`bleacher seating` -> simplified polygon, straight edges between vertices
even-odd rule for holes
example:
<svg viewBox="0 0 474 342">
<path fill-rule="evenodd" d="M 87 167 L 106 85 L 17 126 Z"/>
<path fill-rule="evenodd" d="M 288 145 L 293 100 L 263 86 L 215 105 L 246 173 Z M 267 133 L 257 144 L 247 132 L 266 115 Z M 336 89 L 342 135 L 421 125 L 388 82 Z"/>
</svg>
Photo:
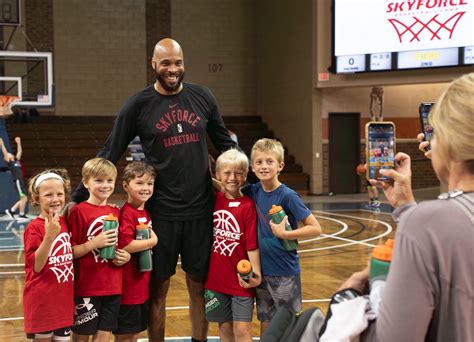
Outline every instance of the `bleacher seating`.
<svg viewBox="0 0 474 342">
<path fill-rule="evenodd" d="M 22 137 L 23 153 L 22 161 L 27 170 L 27 176 L 29 177 L 46 168 L 57 167 L 65 167 L 69 172 L 73 188 L 81 181 L 81 167 L 85 161 L 93 157 L 102 146 L 108 135 L 113 125 L 114 117 L 95 116 L 91 117 L 79 117 L 40 115 L 34 123 L 17 123 L 7 120 L 7 130 L 11 141 L 16 136 Z M 273 134 L 259 116 L 225 116 L 224 120 L 228 128 L 237 134 L 240 146 L 248 155 L 254 142 L 258 139 L 264 137 L 274 138 Z M 308 190 L 309 176 L 302 172 L 301 166 L 296 164 L 293 156 L 285 154 L 285 167 L 280 178 L 285 184 L 303 193 Z M 124 155 L 118 163 L 119 173 L 126 164 L 126 155 Z M 217 156 L 216 150 L 210 146 L 210 154 Z M 121 186 L 117 186 L 117 192 L 122 192 Z"/>
</svg>

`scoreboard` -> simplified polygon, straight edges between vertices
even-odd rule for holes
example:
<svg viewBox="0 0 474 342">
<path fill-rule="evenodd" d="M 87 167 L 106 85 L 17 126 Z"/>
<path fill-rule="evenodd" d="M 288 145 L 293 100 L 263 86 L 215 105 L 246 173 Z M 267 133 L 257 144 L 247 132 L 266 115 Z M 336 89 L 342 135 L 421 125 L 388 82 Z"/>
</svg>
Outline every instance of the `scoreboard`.
<svg viewBox="0 0 474 342">
<path fill-rule="evenodd" d="M 427 68 L 453 66 L 474 65 L 474 46 L 467 46 L 469 47 L 420 50 L 410 51 L 392 52 L 361 54 L 336 57 L 336 73 L 354 73 L 359 72 L 382 71 Z"/>
</svg>

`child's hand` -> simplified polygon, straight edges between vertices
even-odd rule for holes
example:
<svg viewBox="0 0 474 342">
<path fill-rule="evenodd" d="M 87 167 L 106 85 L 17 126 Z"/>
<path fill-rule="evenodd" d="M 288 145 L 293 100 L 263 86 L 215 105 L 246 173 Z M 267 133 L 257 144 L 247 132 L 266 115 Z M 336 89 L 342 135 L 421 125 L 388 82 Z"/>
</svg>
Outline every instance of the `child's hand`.
<svg viewBox="0 0 474 342">
<path fill-rule="evenodd" d="M 262 280 L 260 274 L 258 274 L 254 272 L 253 276 L 248 279 L 248 281 L 243 280 L 239 273 L 237 273 L 240 286 L 247 289 L 256 287 L 260 285 Z"/>
<path fill-rule="evenodd" d="M 149 241 L 150 239 L 151 247 L 152 247 L 156 245 L 158 241 L 158 237 L 157 236 L 153 230 L 154 229 L 150 229 L 151 232 L 150 233 L 151 235 Z"/>
<path fill-rule="evenodd" d="M 122 249 L 117 249 L 115 254 L 115 258 L 113 259 L 113 263 L 117 266 L 121 266 L 128 262 L 130 260 L 131 256 L 128 252 Z"/>
<path fill-rule="evenodd" d="M 45 226 L 46 238 L 53 240 L 54 240 L 59 233 L 61 229 L 61 227 L 59 221 L 59 214 L 57 213 L 53 213 L 49 212 L 47 217 L 45 219 Z"/>
<path fill-rule="evenodd" d="M 287 224 L 288 220 L 288 216 L 285 216 L 283 220 L 278 224 L 276 224 L 272 221 L 269 222 L 271 228 L 274 235 L 279 238 L 282 239 L 287 239 L 286 234 L 285 225 Z"/>
<path fill-rule="evenodd" d="M 120 209 L 120 206 L 118 204 L 114 203 L 107 203 L 107 205 L 113 208 Z"/>
<path fill-rule="evenodd" d="M 91 240 L 91 242 L 93 249 L 97 249 L 108 246 L 112 246 L 116 244 L 117 240 L 117 231 L 116 229 L 112 229 L 100 233 Z"/>
</svg>

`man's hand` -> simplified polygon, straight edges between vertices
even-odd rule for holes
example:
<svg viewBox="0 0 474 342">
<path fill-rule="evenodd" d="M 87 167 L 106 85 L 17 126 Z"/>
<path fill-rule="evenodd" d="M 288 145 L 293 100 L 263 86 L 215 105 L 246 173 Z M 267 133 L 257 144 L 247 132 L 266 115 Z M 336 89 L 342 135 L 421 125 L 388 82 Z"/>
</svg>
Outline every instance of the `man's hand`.
<svg viewBox="0 0 474 342">
<path fill-rule="evenodd" d="M 121 266 L 128 262 L 130 260 L 131 256 L 128 252 L 122 249 L 117 249 L 115 254 L 115 258 L 113 259 L 113 263 L 117 266 Z"/>
<path fill-rule="evenodd" d="M 393 207 L 397 208 L 407 203 L 413 202 L 415 201 L 411 187 L 411 163 L 410 158 L 407 154 L 399 152 L 394 159 L 396 169 L 380 169 L 380 175 L 387 176 L 392 179 L 388 181 L 379 181 L 371 179 L 369 184 L 377 186 L 382 188 L 387 199 Z"/>
</svg>

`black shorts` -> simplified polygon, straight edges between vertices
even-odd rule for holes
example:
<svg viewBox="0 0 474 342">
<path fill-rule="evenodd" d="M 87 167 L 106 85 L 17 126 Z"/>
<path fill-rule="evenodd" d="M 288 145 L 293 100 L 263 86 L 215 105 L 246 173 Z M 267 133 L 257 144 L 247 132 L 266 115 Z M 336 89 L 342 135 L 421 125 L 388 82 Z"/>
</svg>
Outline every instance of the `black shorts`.
<svg viewBox="0 0 474 342">
<path fill-rule="evenodd" d="M 147 329 L 148 321 L 148 301 L 142 304 L 126 305 L 124 304 L 120 305 L 120 308 L 118 320 L 118 328 L 112 334 L 137 334 Z"/>
<path fill-rule="evenodd" d="M 71 331 L 71 327 L 65 327 L 63 328 L 56 329 L 53 331 L 49 331 L 37 333 L 28 333 L 27 336 L 28 339 L 42 339 L 55 337 L 54 338 L 55 341 L 60 340 L 69 341 L 70 339 Z"/>
<path fill-rule="evenodd" d="M 183 221 L 171 221 L 153 220 L 153 228 L 158 238 L 158 243 L 153 249 L 153 269 L 151 277 L 161 280 L 169 278 L 176 273 L 176 267 L 179 255 L 181 255 L 182 268 L 186 273 L 196 276 L 204 281 L 207 275 L 210 255 L 213 239 L 213 217 L 211 212 L 209 217 L 195 220 Z"/>
<path fill-rule="evenodd" d="M 23 178 L 22 178 L 15 180 L 15 185 L 18 192 L 20 198 L 27 196 L 28 192 L 27 189 L 26 184 Z"/>
<path fill-rule="evenodd" d="M 117 329 L 117 324 L 120 306 L 121 295 L 110 295 L 108 296 L 84 297 L 74 297 L 75 306 L 74 323 L 72 330 L 75 334 L 84 335 L 94 335 L 98 330 L 105 331 L 113 331 Z"/>
</svg>

